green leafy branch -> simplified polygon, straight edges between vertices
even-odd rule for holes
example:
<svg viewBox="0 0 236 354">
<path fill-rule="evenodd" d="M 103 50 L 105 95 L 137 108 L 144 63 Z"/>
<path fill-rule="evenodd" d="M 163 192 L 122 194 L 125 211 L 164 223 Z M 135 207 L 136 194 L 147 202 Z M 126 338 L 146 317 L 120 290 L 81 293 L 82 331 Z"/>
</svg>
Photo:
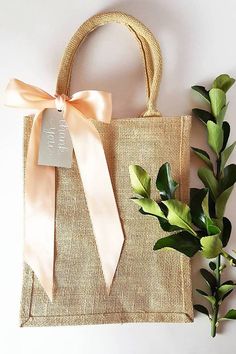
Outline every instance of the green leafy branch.
<svg viewBox="0 0 236 354">
<path fill-rule="evenodd" d="M 192 146 L 192 151 L 201 159 L 204 164 L 198 171 L 198 176 L 205 187 L 200 189 L 190 188 L 190 201 L 188 205 L 177 199 L 175 195 L 178 184 L 172 177 L 170 163 L 165 163 L 160 168 L 156 180 L 156 186 L 161 199 L 157 201 L 151 198 L 151 178 L 143 168 L 137 165 L 131 165 L 129 169 L 132 188 L 136 195 L 132 200 L 140 207 L 139 211 L 143 214 L 155 217 L 163 230 L 171 234 L 157 240 L 153 250 L 173 249 L 182 253 L 189 257 L 193 257 L 198 251 L 205 259 L 212 259 L 209 264 L 209 270 L 202 268 L 200 272 L 208 287 L 208 292 L 198 289 L 196 290 L 209 304 L 208 308 L 200 304 L 194 306 L 196 310 L 208 316 L 211 323 L 211 333 L 214 338 L 216 334 L 216 329 L 219 323 L 224 320 L 236 319 L 236 310 L 231 309 L 223 317 L 218 316 L 221 303 L 235 290 L 236 284 L 231 279 L 221 283 L 221 276 L 227 264 L 236 267 L 236 259 L 225 250 L 230 238 L 232 228 L 230 220 L 224 216 L 227 203 L 236 181 L 236 164 L 225 165 L 234 149 L 236 142 L 228 146 L 228 141 L 230 134 L 230 124 L 224 120 L 228 105 L 226 98 L 226 93 L 236 80 L 223 73 L 215 79 L 209 92 L 202 86 L 193 86 L 192 89 L 198 92 L 207 103 L 210 111 L 194 108 L 193 115 L 203 123 L 207 132 L 207 141 L 216 161 L 212 160 L 207 152 Z M 223 264 L 222 259 L 226 260 Z"/>
</svg>

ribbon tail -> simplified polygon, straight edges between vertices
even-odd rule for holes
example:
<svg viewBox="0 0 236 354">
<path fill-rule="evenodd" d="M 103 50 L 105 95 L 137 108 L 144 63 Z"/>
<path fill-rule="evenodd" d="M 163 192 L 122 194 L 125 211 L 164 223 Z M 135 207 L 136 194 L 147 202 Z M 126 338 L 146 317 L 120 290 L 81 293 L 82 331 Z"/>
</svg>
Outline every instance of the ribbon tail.
<svg viewBox="0 0 236 354">
<path fill-rule="evenodd" d="M 26 162 L 25 177 L 25 227 L 24 250 L 24 261 L 31 267 L 48 296 L 51 301 L 53 297 L 53 283 L 54 261 L 54 227 L 55 205 L 55 167 L 43 166 L 38 165 L 38 154 L 42 117 L 40 112 L 34 119 L 29 142 Z"/>
<path fill-rule="evenodd" d="M 122 228 L 112 186 L 109 172 L 103 147 L 99 134 L 94 125 L 70 104 L 66 104 L 65 111 L 65 118 L 67 122 L 73 145 L 82 181 L 93 230 L 94 234 L 106 285 L 107 291 L 109 293 L 119 260 L 124 241 L 124 237 Z"/>
</svg>

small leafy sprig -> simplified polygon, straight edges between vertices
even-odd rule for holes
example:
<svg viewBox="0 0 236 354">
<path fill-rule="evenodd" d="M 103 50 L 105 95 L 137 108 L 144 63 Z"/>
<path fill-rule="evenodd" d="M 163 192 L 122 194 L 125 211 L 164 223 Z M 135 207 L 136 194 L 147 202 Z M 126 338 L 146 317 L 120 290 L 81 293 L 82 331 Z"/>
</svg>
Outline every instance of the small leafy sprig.
<svg viewBox="0 0 236 354">
<path fill-rule="evenodd" d="M 236 259 L 224 249 L 228 245 L 232 228 L 230 220 L 224 216 L 227 202 L 232 192 L 236 179 L 236 164 L 225 165 L 234 149 L 236 142 L 228 146 L 228 141 L 230 134 L 230 124 L 224 120 L 228 105 L 225 94 L 236 81 L 227 74 L 222 74 L 215 79 L 209 91 L 202 86 L 192 86 L 193 90 L 197 91 L 208 104 L 209 110 L 193 108 L 193 116 L 202 122 L 207 132 L 207 141 L 215 160 L 213 162 L 207 152 L 192 146 L 192 151 L 201 159 L 205 166 L 198 168 L 198 176 L 205 187 L 200 189 L 190 188 L 190 201 L 188 205 L 177 199 L 175 195 L 178 184 L 172 177 L 170 163 L 165 163 L 160 168 L 156 180 L 156 186 L 161 199 L 157 201 L 151 198 L 151 179 L 147 172 L 139 165 L 131 165 L 129 169 L 132 188 L 137 197 L 131 199 L 140 207 L 139 211 L 143 214 L 154 216 L 159 222 L 162 229 L 170 234 L 158 240 L 154 246 L 154 251 L 168 248 L 174 249 L 192 258 L 199 251 L 203 257 L 209 260 L 209 269 L 201 268 L 200 272 L 208 287 L 208 292 L 199 289 L 195 290 L 209 303 L 208 307 L 198 304 L 194 306 L 196 310 L 204 314 L 209 318 L 211 325 L 211 335 L 215 337 L 217 327 L 221 321 L 236 319 L 236 309 L 231 309 L 224 316 L 219 315 L 220 304 L 236 289 L 236 283 L 231 280 L 221 281 L 221 277 L 227 265 L 236 267 Z"/>
</svg>

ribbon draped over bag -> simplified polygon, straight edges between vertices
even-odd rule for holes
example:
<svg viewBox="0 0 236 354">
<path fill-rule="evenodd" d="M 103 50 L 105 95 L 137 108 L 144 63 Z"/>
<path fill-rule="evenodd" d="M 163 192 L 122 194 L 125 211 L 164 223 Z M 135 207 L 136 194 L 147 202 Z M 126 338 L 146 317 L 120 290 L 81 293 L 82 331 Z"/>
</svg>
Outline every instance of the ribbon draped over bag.
<svg viewBox="0 0 236 354">
<path fill-rule="evenodd" d="M 77 92 L 70 98 L 65 95 L 58 95 L 52 96 L 41 89 L 13 78 L 8 85 L 6 92 L 5 104 L 12 107 L 37 109 L 34 119 L 28 149 L 25 174 L 25 227 L 24 250 L 24 260 L 31 267 L 51 301 L 53 297 L 54 263 L 55 205 L 56 186 L 55 181 L 55 167 L 38 165 L 38 156 L 43 110 L 47 108 L 56 108 L 63 111 L 63 115 L 67 123 L 80 173 L 97 247 L 106 286 L 109 293 L 119 260 L 124 240 L 123 232 L 112 186 L 104 151 L 98 131 L 88 117 L 106 123 L 110 123 L 112 107 L 111 94 L 106 92 L 93 90 Z"/>
</svg>

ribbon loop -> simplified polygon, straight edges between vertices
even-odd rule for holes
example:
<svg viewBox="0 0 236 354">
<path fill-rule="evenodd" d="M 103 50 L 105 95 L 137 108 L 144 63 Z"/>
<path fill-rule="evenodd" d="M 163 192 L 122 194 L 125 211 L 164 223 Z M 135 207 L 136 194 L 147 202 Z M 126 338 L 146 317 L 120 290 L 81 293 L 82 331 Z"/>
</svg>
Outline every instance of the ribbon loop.
<svg viewBox="0 0 236 354">
<path fill-rule="evenodd" d="M 112 186 L 104 151 L 98 131 L 88 118 L 92 118 L 108 124 L 111 120 L 111 95 L 105 92 L 97 91 L 79 91 L 70 98 L 65 95 L 58 95 L 52 96 L 41 89 L 12 78 L 6 90 L 5 104 L 12 107 L 33 108 L 37 110 L 33 123 L 29 143 L 26 162 L 25 183 L 25 229 L 24 258 L 35 273 L 51 301 L 53 296 L 54 238 L 55 198 L 55 168 L 48 166 L 40 166 L 37 162 L 42 119 L 42 110 L 55 107 L 59 110 L 63 110 L 64 117 L 67 122 L 84 189 L 86 199 L 105 281 L 106 288 L 109 293 L 119 260 L 124 240 L 124 236 Z M 94 186 L 94 174 L 98 177 Z"/>
</svg>

